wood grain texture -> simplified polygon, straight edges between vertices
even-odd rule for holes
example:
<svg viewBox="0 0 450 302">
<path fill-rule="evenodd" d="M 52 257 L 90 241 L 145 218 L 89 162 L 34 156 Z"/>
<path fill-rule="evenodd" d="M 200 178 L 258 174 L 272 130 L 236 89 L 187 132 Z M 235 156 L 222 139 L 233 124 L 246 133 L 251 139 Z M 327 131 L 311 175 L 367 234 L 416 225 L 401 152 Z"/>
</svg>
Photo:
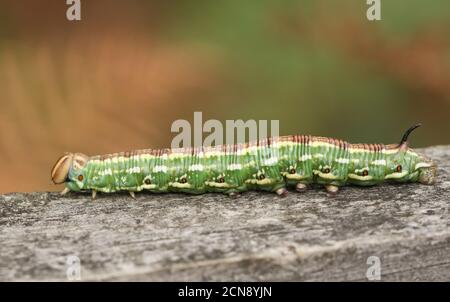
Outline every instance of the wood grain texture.
<svg viewBox="0 0 450 302">
<path fill-rule="evenodd" d="M 208 194 L 200 196 L 138 194 L 135 201 L 126 194 L 99 195 L 97 201 L 91 201 L 89 194 L 72 194 L 62 197 L 55 193 L 13 193 L 0 196 L 0 281 L 66 280 L 67 256 L 76 255 L 81 261 L 81 280 L 160 281 L 317 281 L 366 280 L 367 258 L 371 255 L 381 259 L 381 281 L 400 280 L 450 280 L 450 146 L 439 146 L 420 150 L 436 160 L 439 167 L 437 184 L 433 187 L 416 184 L 378 186 L 369 188 L 345 187 L 334 197 L 328 196 L 322 188 L 317 187 L 304 193 L 293 192 L 283 199 L 268 193 L 246 193 L 236 200 L 219 194 Z"/>
</svg>

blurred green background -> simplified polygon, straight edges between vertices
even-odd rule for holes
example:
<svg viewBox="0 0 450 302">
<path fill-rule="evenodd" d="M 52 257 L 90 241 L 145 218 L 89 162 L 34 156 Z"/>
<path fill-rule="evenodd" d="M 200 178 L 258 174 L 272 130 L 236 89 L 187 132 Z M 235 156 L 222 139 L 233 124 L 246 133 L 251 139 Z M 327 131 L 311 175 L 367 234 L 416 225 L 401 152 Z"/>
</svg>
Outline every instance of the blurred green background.
<svg viewBox="0 0 450 302">
<path fill-rule="evenodd" d="M 193 120 L 193 111 L 203 111 L 203 119 L 275 119 L 280 120 L 280 134 L 307 134 L 337 137 L 353 142 L 393 143 L 398 141 L 406 128 L 419 120 L 425 125 L 410 138 L 413 147 L 450 143 L 450 2 L 446 0 L 425 2 L 420 0 L 382 1 L 382 21 L 370 22 L 366 19 L 367 1 L 343 0 L 276 1 L 250 0 L 154 1 L 82 0 L 82 21 L 67 22 L 65 0 L 1 0 L 0 5 L 0 192 L 61 190 L 50 183 L 50 170 L 55 160 L 65 151 L 76 151 L 91 155 L 144 148 L 169 146 L 174 135 L 169 129 L 175 119 Z"/>
</svg>

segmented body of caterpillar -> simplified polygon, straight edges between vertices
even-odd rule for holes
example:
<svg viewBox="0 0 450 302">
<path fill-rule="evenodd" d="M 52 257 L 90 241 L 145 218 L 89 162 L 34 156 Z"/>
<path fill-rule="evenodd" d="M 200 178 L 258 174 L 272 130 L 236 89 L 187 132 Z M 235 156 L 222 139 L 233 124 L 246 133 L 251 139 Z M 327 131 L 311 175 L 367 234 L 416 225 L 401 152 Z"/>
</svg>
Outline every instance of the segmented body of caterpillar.
<svg viewBox="0 0 450 302">
<path fill-rule="evenodd" d="M 363 186 L 374 185 L 385 181 L 433 183 L 435 178 L 436 166 L 431 160 L 409 148 L 406 141 L 409 134 L 417 125 L 407 131 L 399 145 L 366 144 L 350 144 L 339 139 L 299 135 L 269 138 L 246 144 L 226 145 L 214 147 L 174 149 L 144 150 L 89 157 L 79 153 L 68 153 L 59 159 L 52 171 L 52 178 L 55 183 L 65 182 L 66 186 L 64 193 L 68 191 L 93 190 L 94 195 L 98 191 L 105 192 L 128 191 L 134 196 L 134 192 L 145 190 L 158 193 L 169 192 L 181 192 L 195 194 L 214 192 L 233 194 L 249 190 L 259 190 L 275 192 L 281 195 L 287 192 L 286 187 L 294 186 L 299 191 L 304 190 L 308 184 L 314 183 L 323 184 L 329 192 L 336 192 L 339 186 L 350 184 Z"/>
</svg>

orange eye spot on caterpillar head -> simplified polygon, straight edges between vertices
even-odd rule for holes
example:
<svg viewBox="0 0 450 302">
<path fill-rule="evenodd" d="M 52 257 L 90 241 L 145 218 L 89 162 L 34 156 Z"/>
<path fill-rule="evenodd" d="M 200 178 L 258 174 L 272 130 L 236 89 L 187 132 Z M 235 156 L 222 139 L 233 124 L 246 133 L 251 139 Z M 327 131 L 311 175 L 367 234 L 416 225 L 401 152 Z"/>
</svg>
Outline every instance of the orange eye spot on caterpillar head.
<svg viewBox="0 0 450 302">
<path fill-rule="evenodd" d="M 398 172 L 398 173 L 402 172 L 402 166 L 400 165 L 399 164 L 396 168 L 396 172 Z"/>
<path fill-rule="evenodd" d="M 217 182 L 220 183 L 224 183 L 225 181 L 223 177 L 220 177 Z"/>
<path fill-rule="evenodd" d="M 77 179 L 80 181 L 83 181 L 84 177 L 84 176 L 80 174 L 80 176 L 79 174 Z"/>
<path fill-rule="evenodd" d="M 364 170 L 362 173 L 362 176 L 368 176 L 369 173 L 368 170 Z"/>
<path fill-rule="evenodd" d="M 144 182 L 146 185 L 150 185 L 151 184 L 151 180 L 147 178 L 147 180 L 146 178 Z"/>
<path fill-rule="evenodd" d="M 263 174 L 262 173 L 259 177 L 260 181 L 261 180 L 265 179 L 265 175 Z"/>
<path fill-rule="evenodd" d="M 291 174 L 296 174 L 296 170 L 294 169 L 292 169 L 288 172 Z"/>
<path fill-rule="evenodd" d="M 187 182 L 187 179 L 184 177 L 180 179 L 180 183 L 182 183 L 183 184 Z"/>
</svg>

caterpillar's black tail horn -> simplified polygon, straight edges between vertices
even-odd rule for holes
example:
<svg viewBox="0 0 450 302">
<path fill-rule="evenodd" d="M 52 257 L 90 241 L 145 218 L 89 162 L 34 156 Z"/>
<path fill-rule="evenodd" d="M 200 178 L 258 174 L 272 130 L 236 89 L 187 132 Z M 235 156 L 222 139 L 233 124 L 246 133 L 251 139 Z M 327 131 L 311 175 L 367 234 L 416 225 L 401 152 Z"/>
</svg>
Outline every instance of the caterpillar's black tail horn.
<svg viewBox="0 0 450 302">
<path fill-rule="evenodd" d="M 399 147 L 403 146 L 407 146 L 407 144 L 408 138 L 412 131 L 414 131 L 414 130 L 422 125 L 421 123 L 418 123 L 412 126 L 408 129 L 405 132 L 399 144 Z"/>
</svg>

